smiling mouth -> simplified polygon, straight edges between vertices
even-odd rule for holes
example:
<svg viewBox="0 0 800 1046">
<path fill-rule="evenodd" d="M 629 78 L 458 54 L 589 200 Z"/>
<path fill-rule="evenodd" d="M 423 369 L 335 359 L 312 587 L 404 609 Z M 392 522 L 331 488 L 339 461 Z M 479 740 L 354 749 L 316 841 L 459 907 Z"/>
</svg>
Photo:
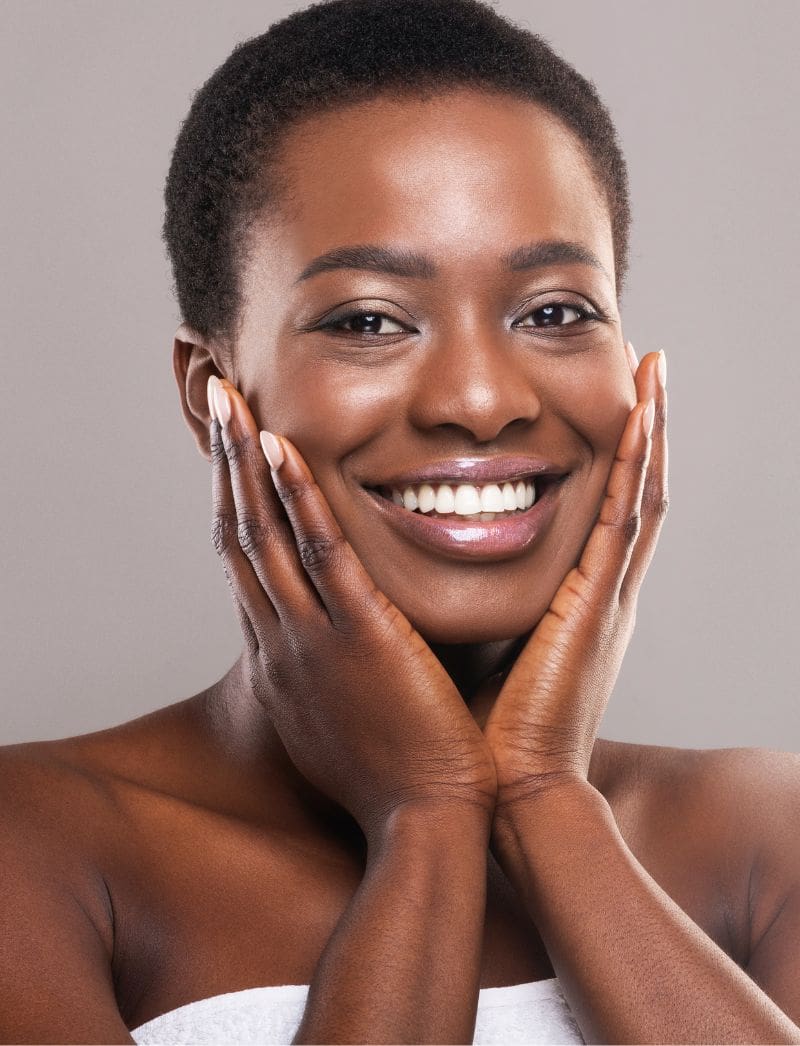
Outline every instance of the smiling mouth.
<svg viewBox="0 0 800 1046">
<path fill-rule="evenodd" d="M 532 508 L 548 489 L 564 479 L 563 475 L 537 474 L 512 482 L 473 484 L 436 481 L 408 486 L 402 489 L 385 486 L 364 487 L 369 491 L 412 513 L 434 519 L 445 519 L 451 522 L 466 521 L 490 522 L 522 516 Z"/>
</svg>

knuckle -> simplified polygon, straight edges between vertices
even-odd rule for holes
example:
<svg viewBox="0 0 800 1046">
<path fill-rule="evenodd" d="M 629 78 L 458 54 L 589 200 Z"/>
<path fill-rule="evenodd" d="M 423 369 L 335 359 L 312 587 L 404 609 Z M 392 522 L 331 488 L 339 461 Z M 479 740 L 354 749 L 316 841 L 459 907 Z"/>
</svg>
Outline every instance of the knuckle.
<svg viewBox="0 0 800 1046">
<path fill-rule="evenodd" d="M 211 528 L 211 537 L 212 543 L 218 555 L 225 557 L 229 552 L 236 537 L 236 531 L 237 523 L 235 518 L 226 514 L 221 514 L 213 517 Z"/>
<path fill-rule="evenodd" d="M 309 536 L 298 541 L 299 556 L 304 567 L 311 573 L 327 570 L 337 558 L 340 552 L 342 542 L 340 538 L 336 537 Z"/>
<path fill-rule="evenodd" d="M 237 539 L 240 546 L 249 558 L 261 553 L 266 546 L 271 543 L 274 535 L 274 527 L 271 522 L 261 517 L 251 516 L 240 520 L 237 525 Z"/>
<path fill-rule="evenodd" d="M 310 484 L 306 481 L 291 481 L 287 483 L 282 482 L 279 491 L 281 499 L 284 503 L 290 503 L 299 501 L 308 495 L 311 489 Z"/>
<path fill-rule="evenodd" d="M 669 507 L 669 496 L 667 492 L 660 489 L 646 492 L 643 498 L 643 507 L 650 518 L 654 518 L 657 522 L 661 522 L 666 517 Z"/>
<path fill-rule="evenodd" d="M 225 464 L 227 460 L 227 456 L 224 444 L 220 435 L 212 435 L 210 442 L 210 454 L 213 465 L 218 466 Z"/>
<path fill-rule="evenodd" d="M 634 543 L 638 536 L 641 528 L 641 514 L 638 512 L 633 512 L 622 519 L 619 528 L 625 543 L 629 545 Z"/>
<path fill-rule="evenodd" d="M 241 439 L 229 438 L 226 448 L 226 454 L 229 464 L 234 466 L 242 464 L 247 460 L 249 449 L 248 441 Z"/>
</svg>

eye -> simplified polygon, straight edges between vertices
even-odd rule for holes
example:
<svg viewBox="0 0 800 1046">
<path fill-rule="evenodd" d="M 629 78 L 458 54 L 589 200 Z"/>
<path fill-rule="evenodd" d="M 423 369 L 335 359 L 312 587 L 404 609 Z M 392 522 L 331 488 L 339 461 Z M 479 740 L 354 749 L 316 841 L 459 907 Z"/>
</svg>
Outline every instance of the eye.
<svg viewBox="0 0 800 1046">
<path fill-rule="evenodd" d="M 403 333 L 408 329 L 384 314 L 376 312 L 354 312 L 334 319 L 322 325 L 323 329 L 337 330 L 347 333 L 374 335 Z"/>
<path fill-rule="evenodd" d="M 520 321 L 519 326 L 538 327 L 559 327 L 568 326 L 585 319 L 598 318 L 598 315 L 580 306 L 562 302 L 543 305 L 525 316 L 525 320 L 532 319 L 532 323 Z"/>
</svg>

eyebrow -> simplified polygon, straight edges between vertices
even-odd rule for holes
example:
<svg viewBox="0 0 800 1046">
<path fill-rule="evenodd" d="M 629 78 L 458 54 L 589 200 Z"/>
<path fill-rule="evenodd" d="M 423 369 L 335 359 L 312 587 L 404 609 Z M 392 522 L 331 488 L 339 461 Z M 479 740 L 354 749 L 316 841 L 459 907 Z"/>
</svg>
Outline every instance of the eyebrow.
<svg viewBox="0 0 800 1046">
<path fill-rule="evenodd" d="M 352 269 L 379 272 L 406 278 L 433 278 L 437 273 L 437 266 L 427 255 L 400 248 L 393 248 L 371 244 L 335 248 L 318 256 L 308 263 L 296 279 L 297 284 L 319 273 L 339 269 Z M 518 247 L 500 259 L 502 267 L 510 271 L 527 271 L 559 264 L 584 264 L 600 270 L 612 282 L 605 268 L 594 254 L 582 244 L 565 240 L 548 240 L 534 242 Z"/>
</svg>

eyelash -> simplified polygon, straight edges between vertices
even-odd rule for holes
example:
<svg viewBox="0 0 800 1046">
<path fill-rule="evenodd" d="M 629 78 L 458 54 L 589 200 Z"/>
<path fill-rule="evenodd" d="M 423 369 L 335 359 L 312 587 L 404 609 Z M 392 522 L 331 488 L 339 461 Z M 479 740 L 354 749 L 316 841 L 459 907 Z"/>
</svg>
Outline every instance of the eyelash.
<svg viewBox="0 0 800 1046">
<path fill-rule="evenodd" d="M 338 316 L 318 326 L 317 330 L 326 330 L 351 336 L 371 339 L 396 336 L 398 332 L 392 332 L 388 334 L 347 330 L 343 326 L 354 319 L 367 316 L 386 319 L 398 325 L 403 326 L 401 322 L 384 313 L 375 310 L 361 309 Z M 579 319 L 565 324 L 558 324 L 553 327 L 526 325 L 527 329 L 538 330 L 555 330 L 574 327 L 588 320 L 604 321 L 606 317 L 603 313 L 587 308 L 583 305 L 565 300 L 559 300 L 540 305 L 522 316 L 520 320 L 527 319 L 543 309 L 558 307 L 571 309 L 579 314 Z"/>
</svg>

